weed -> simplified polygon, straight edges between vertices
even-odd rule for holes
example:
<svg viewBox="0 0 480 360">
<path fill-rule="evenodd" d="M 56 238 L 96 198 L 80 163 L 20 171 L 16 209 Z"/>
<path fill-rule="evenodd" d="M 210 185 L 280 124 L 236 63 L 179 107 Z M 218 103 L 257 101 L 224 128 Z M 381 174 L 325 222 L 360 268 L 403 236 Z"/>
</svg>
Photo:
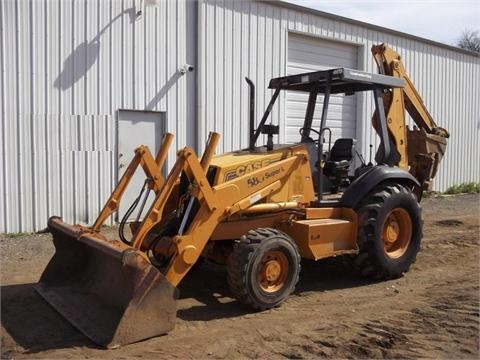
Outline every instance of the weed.
<svg viewBox="0 0 480 360">
<path fill-rule="evenodd" d="M 463 183 L 449 187 L 444 193 L 445 194 L 451 194 L 472 193 L 480 193 L 480 183 L 471 182 L 469 183 Z"/>
<path fill-rule="evenodd" d="M 30 235 L 30 233 L 24 232 L 20 232 L 18 233 L 6 233 L 3 235 L 7 238 L 17 238 L 25 236 Z"/>
</svg>

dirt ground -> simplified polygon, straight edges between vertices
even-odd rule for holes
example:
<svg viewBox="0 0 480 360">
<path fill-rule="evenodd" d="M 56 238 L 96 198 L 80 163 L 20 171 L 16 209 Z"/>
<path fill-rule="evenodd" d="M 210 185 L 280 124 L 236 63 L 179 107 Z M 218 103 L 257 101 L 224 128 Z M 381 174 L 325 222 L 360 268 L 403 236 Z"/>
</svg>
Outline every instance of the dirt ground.
<svg viewBox="0 0 480 360">
<path fill-rule="evenodd" d="M 225 268 L 206 263 L 187 276 L 180 287 L 181 296 L 176 327 L 167 335 L 112 350 L 101 350 L 75 329 L 42 300 L 33 287 L 54 251 L 49 234 L 12 237 L 0 235 L 1 253 L 1 358 L 178 358 L 182 359 L 213 358 L 408 358 L 479 358 L 479 229 L 480 199 L 477 194 L 426 199 L 423 203 L 425 224 L 422 250 L 409 273 L 400 279 L 384 282 L 374 282 L 362 278 L 342 259 L 302 263 L 302 273 L 295 293 L 281 307 L 263 312 L 254 312 L 232 299 L 225 281 Z"/>
</svg>

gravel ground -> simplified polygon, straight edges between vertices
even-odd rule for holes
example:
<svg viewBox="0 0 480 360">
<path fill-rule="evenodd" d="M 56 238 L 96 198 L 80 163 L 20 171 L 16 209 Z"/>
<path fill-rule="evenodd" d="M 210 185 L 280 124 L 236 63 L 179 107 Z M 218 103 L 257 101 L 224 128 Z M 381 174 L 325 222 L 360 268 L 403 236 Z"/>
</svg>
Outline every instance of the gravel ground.
<svg viewBox="0 0 480 360">
<path fill-rule="evenodd" d="M 365 280 L 343 261 L 333 259 L 316 262 L 303 262 L 300 281 L 295 292 L 281 307 L 263 312 L 254 312 L 233 300 L 225 282 L 225 268 L 206 263 L 186 277 L 181 285 L 177 325 L 170 334 L 113 350 L 101 350 L 71 326 L 36 294 L 33 287 L 54 252 L 50 234 L 37 234 L 14 237 L 0 235 L 1 263 L 1 319 L 2 327 L 1 344 L 2 358 L 178 358 L 182 359 L 215 358 L 368 358 L 450 358 L 479 359 L 479 194 L 429 198 L 422 203 L 425 222 L 422 250 L 409 273 L 399 279 L 383 282 Z"/>
</svg>

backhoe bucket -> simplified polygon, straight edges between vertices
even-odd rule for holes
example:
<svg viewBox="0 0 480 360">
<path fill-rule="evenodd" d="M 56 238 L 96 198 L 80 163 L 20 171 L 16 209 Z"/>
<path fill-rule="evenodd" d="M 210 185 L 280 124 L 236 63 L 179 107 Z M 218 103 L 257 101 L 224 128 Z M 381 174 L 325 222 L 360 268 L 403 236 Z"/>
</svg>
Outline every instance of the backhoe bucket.
<svg viewBox="0 0 480 360">
<path fill-rule="evenodd" d="M 176 312 L 176 304 L 177 290 L 147 259 L 142 253 L 120 242 L 96 238 L 100 235 L 90 233 L 80 227 L 66 224 L 58 217 L 51 217 L 47 223 L 52 234 L 56 252 L 43 273 L 39 282 L 35 287 L 40 295 L 71 323 L 96 343 L 107 348 L 112 348 L 166 333 L 174 327 Z"/>
<path fill-rule="evenodd" d="M 408 148 L 408 157 L 413 161 L 420 163 L 416 170 L 417 172 L 416 176 L 428 180 L 433 179 L 436 175 L 440 161 L 441 162 L 446 150 L 448 136 L 442 136 L 428 133 L 423 129 L 414 130 L 408 130 L 407 134 Z"/>
</svg>

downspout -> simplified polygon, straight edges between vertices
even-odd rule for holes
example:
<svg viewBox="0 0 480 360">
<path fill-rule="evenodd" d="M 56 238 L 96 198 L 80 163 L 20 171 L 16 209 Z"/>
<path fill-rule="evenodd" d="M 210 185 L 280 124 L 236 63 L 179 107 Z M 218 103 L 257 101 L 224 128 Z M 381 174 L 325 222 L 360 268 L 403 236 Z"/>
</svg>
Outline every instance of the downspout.
<svg viewBox="0 0 480 360">
<path fill-rule="evenodd" d="M 196 2 L 197 22 L 197 33 L 196 58 L 197 56 L 196 71 L 197 80 L 196 83 L 196 111 L 197 109 L 195 129 L 197 135 L 195 148 L 198 154 L 202 153 L 204 149 L 203 148 L 206 140 L 204 136 L 205 132 L 205 127 L 203 107 L 205 96 L 203 92 L 203 82 L 204 70 L 203 66 L 204 54 L 204 31 L 203 33 L 204 25 L 204 4 L 203 0 L 199 0 Z"/>
</svg>

